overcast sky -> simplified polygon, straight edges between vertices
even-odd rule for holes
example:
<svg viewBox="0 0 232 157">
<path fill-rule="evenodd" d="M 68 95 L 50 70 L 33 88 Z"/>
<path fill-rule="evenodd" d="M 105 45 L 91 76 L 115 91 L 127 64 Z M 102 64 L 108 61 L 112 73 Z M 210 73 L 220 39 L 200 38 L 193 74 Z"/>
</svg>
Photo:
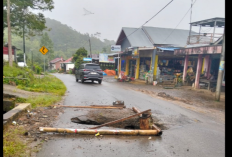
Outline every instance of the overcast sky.
<svg viewBox="0 0 232 157">
<path fill-rule="evenodd" d="M 85 33 L 94 34 L 97 32 L 101 33 L 100 39 L 107 39 L 116 41 L 118 37 L 122 27 L 133 27 L 138 28 L 154 15 L 167 4 L 170 0 L 54 0 L 54 4 L 55 8 L 51 12 L 49 11 L 42 12 L 45 16 L 49 18 L 54 19 L 75 29 L 81 33 Z M 175 28 L 191 6 L 191 0 L 175 0 L 148 23 L 144 26 L 162 27 L 167 28 Z M 192 10 L 192 22 L 217 17 L 225 17 L 225 0 L 196 0 Z M 177 28 L 178 29 L 185 29 L 189 30 L 190 16 L 190 10 L 189 12 Z M 208 32 L 206 31 L 212 32 L 213 29 L 210 30 L 209 27 L 203 27 L 202 31 Z M 85 15 L 84 8 L 94 14 Z M 216 28 L 217 32 L 221 32 L 224 30 L 221 28 Z M 197 27 L 193 29 L 198 32 L 198 28 Z"/>
</svg>

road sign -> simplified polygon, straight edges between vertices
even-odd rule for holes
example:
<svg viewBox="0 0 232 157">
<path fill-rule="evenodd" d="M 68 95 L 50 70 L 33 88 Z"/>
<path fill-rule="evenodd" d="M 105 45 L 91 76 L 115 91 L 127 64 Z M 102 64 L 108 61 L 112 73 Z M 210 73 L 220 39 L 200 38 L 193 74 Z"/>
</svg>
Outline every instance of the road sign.
<svg viewBox="0 0 232 157">
<path fill-rule="evenodd" d="M 111 45 L 111 51 L 121 51 L 121 45 Z"/>
<path fill-rule="evenodd" d="M 83 61 L 92 61 L 92 58 L 83 58 Z"/>
<path fill-rule="evenodd" d="M 41 47 L 40 51 L 44 56 L 48 51 L 48 50 L 44 45 L 43 47 Z"/>
</svg>

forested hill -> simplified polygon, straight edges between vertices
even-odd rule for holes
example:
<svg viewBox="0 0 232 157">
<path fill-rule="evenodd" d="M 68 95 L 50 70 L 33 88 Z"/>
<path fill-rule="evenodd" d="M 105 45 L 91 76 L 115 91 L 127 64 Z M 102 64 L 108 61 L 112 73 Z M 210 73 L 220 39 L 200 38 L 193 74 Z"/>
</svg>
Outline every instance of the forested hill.
<svg viewBox="0 0 232 157">
<path fill-rule="evenodd" d="M 57 51 L 64 51 L 62 52 L 71 51 L 75 51 L 79 48 L 84 46 L 89 53 L 89 34 L 82 34 L 76 30 L 75 30 L 69 26 L 60 22 L 52 19 L 46 18 L 46 26 L 52 30 L 48 31 L 49 36 L 53 42 L 54 44 L 54 50 Z M 104 51 L 109 53 L 110 51 L 110 45 L 116 44 L 115 43 L 115 41 L 104 39 L 104 42 L 103 42 L 99 39 L 97 37 L 93 37 L 93 35 L 90 35 L 92 53 L 96 53 Z"/>
</svg>

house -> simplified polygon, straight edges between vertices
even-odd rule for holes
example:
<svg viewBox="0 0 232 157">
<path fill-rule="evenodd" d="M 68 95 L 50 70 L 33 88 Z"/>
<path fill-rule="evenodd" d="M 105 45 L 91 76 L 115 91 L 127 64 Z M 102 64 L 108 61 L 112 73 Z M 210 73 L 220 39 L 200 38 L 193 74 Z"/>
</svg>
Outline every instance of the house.
<svg viewBox="0 0 232 157">
<path fill-rule="evenodd" d="M 61 69 L 60 64 L 60 63 L 65 61 L 61 56 L 60 58 L 56 58 L 50 61 L 49 64 L 49 69 L 52 70 L 56 70 L 54 69 L 58 70 Z"/>
<path fill-rule="evenodd" d="M 9 60 L 8 48 L 8 44 L 6 44 L 5 46 L 4 44 L 3 51 L 3 59 L 8 62 Z M 12 57 L 13 61 L 17 62 L 17 59 L 16 50 L 21 50 L 19 49 L 14 46 L 12 46 L 12 55 L 13 59 Z"/>
<path fill-rule="evenodd" d="M 145 79 L 146 73 L 150 72 L 153 76 L 153 80 L 157 79 L 157 73 L 158 65 L 162 70 L 162 68 L 166 70 L 167 66 L 171 66 L 171 64 L 166 63 L 167 60 L 174 64 L 178 64 L 183 60 L 183 56 L 174 56 L 174 50 L 180 48 L 187 46 L 187 39 L 189 35 L 189 30 L 178 29 L 164 28 L 144 26 L 140 28 L 133 28 L 123 27 L 116 42 L 116 45 L 121 45 L 121 49 L 120 56 L 119 66 L 118 70 L 120 75 L 121 69 L 126 73 L 124 74 L 137 79 Z M 176 66 L 173 71 L 178 71 L 182 67 Z M 163 66 L 163 61 L 165 61 L 166 66 Z M 115 54 L 114 57 L 118 57 L 118 54 Z M 191 32 L 192 34 L 196 34 L 196 32 Z M 118 60 L 116 59 L 115 63 L 117 64 Z"/>
<path fill-rule="evenodd" d="M 216 28 L 218 29 L 222 28 L 223 30 L 225 26 L 225 18 L 220 18 L 216 17 L 216 18 L 207 19 L 190 23 L 190 29 L 194 26 L 199 27 L 199 34 L 195 35 L 190 34 L 188 38 L 186 38 L 188 45 L 184 48 L 178 49 L 174 51 L 174 55 L 179 56 L 183 56 L 185 59 L 184 63 L 183 78 L 183 82 L 187 81 L 186 80 L 187 70 L 189 67 L 188 63 L 193 60 L 197 63 L 194 65 L 195 75 L 196 73 L 195 78 L 194 86 L 196 89 L 200 88 L 200 83 L 209 83 L 208 88 L 208 89 L 212 88 L 210 86 L 210 84 L 214 83 L 215 84 L 217 83 L 217 79 L 210 81 L 199 76 L 204 75 L 204 77 L 209 78 L 210 74 L 213 74 L 215 78 L 216 77 L 218 76 L 220 58 L 222 50 L 223 35 L 225 34 L 221 33 L 215 33 Z M 210 27 L 214 28 L 212 33 L 201 33 L 201 28 L 203 27 Z M 225 86 L 225 70 L 222 83 L 222 86 Z M 221 67 L 224 68 L 224 66 Z"/>
<path fill-rule="evenodd" d="M 74 64 L 72 61 L 72 59 L 73 57 L 70 58 L 62 62 L 60 62 L 60 66 L 63 70 L 64 68 L 64 72 L 68 71 L 74 68 L 75 65 Z"/>
</svg>

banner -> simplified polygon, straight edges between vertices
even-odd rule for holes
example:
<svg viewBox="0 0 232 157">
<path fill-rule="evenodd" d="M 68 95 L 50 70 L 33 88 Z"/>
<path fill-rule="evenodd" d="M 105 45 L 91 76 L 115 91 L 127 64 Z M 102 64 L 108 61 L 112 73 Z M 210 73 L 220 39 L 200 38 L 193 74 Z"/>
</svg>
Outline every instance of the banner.
<svg viewBox="0 0 232 157">
<path fill-rule="evenodd" d="M 115 63 L 115 60 L 113 56 L 108 56 L 108 54 L 106 54 L 100 53 L 99 56 L 99 62 L 110 63 Z"/>
</svg>

